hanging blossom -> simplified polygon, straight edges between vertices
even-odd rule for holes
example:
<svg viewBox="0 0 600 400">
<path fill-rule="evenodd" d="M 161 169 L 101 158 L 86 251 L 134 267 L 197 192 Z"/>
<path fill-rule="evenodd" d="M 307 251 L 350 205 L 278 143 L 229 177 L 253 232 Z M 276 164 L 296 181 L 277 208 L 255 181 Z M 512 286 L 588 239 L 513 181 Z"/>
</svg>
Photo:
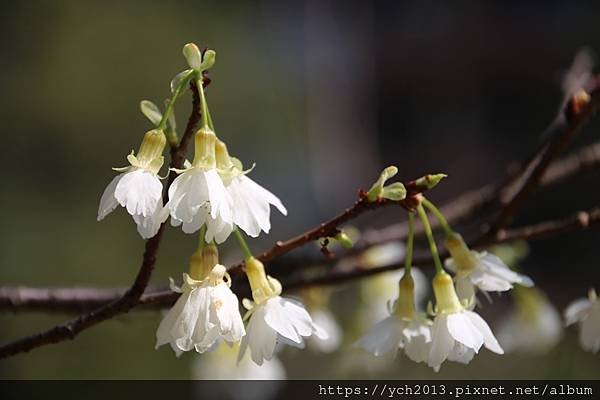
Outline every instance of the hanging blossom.
<svg viewBox="0 0 600 400">
<path fill-rule="evenodd" d="M 446 238 L 446 247 L 451 254 L 451 258 L 447 259 L 445 263 L 447 268 L 456 273 L 456 290 L 460 299 L 465 299 L 469 300 L 475 296 L 476 289 L 485 292 L 498 292 L 507 291 L 513 288 L 513 284 L 517 283 L 526 287 L 531 287 L 535 284 L 529 277 L 515 272 L 505 265 L 500 258 L 490 253 L 471 251 L 459 234 L 453 233 Z"/>
<path fill-rule="evenodd" d="M 594 289 L 590 289 L 587 299 L 583 298 L 576 300 L 570 304 L 564 312 L 565 322 L 567 326 L 577 323 L 580 323 L 580 344 L 584 350 L 596 353 L 600 350 L 600 302 Z"/>
<path fill-rule="evenodd" d="M 146 239 L 155 235 L 161 224 L 168 216 L 168 212 L 164 209 L 162 199 L 162 184 L 159 178 L 158 173 L 164 162 L 163 152 L 166 142 L 166 138 L 162 130 L 154 129 L 146 133 L 136 157 L 133 151 L 126 157 L 131 166 L 113 169 L 121 173 L 114 178 L 107 186 L 101 198 L 98 212 L 97 221 L 102 220 L 118 206 L 123 206 L 133 218 L 137 226 L 139 234 Z"/>
<path fill-rule="evenodd" d="M 407 271 L 399 282 L 399 296 L 394 306 L 389 308 L 390 315 L 372 328 L 370 332 L 357 341 L 353 346 L 362 348 L 376 356 L 381 356 L 390 352 L 395 355 L 399 348 L 403 349 L 408 358 L 416 362 L 427 362 L 431 344 L 431 322 L 425 317 L 417 313 L 415 307 L 415 283 L 409 270 Z"/>
<path fill-rule="evenodd" d="M 246 334 L 239 310 L 239 303 L 237 298 L 230 288 L 230 282 L 223 279 L 228 276 L 225 267 L 219 264 L 215 265 L 203 280 L 195 280 L 187 274 L 183 274 L 183 285 L 180 289 L 171 282 L 171 290 L 181 293 L 180 297 L 161 322 L 156 334 L 157 338 L 156 348 L 169 343 L 177 354 L 194 349 L 201 354 L 210 348 L 220 339 L 233 344 L 238 341 Z M 215 259 L 208 254 L 217 250 L 215 245 L 207 245 L 201 256 L 196 253 L 192 258 L 190 273 L 194 276 L 202 276 L 202 272 L 206 271 L 206 265 L 210 265 L 210 261 Z"/>
<path fill-rule="evenodd" d="M 498 323 L 497 336 L 500 343 L 506 352 L 519 352 L 533 354 L 544 354 L 554 347 L 560 340 L 563 334 L 562 321 L 559 313 L 542 291 L 536 288 L 516 288 L 512 293 L 515 300 L 515 308 L 504 318 Z"/>
<path fill-rule="evenodd" d="M 242 359 L 249 347 L 252 359 L 257 365 L 262 365 L 264 360 L 271 360 L 277 343 L 284 343 L 299 348 L 304 348 L 304 338 L 314 335 L 323 340 L 328 338 L 327 332 L 316 324 L 300 302 L 280 296 L 282 288 L 280 283 L 275 279 L 265 274 L 263 263 L 252 256 L 245 261 L 246 273 L 250 283 L 254 302 L 244 298 L 243 304 L 248 310 L 245 318 L 250 318 L 247 327 L 247 333 L 242 340 L 238 357 L 238 361 Z"/>
<path fill-rule="evenodd" d="M 230 157 L 225 143 L 217 139 L 216 146 L 216 154 L 218 170 L 232 200 L 232 214 L 233 224 L 223 226 L 223 232 L 218 232 L 222 236 L 228 236 L 236 225 L 251 237 L 258 237 L 261 231 L 268 234 L 271 228 L 270 219 L 270 205 L 274 206 L 285 216 L 288 212 L 278 197 L 246 176 L 251 170 L 244 171 L 242 164 L 237 158 Z"/>
<path fill-rule="evenodd" d="M 466 364 L 470 362 L 483 345 L 493 352 L 500 354 L 504 353 L 487 323 L 478 314 L 467 309 L 459 300 L 451 278 L 447 273 L 439 271 L 434 278 L 433 286 L 436 302 L 435 316 L 432 329 L 432 342 L 427 364 L 437 372 L 446 359 Z"/>
<path fill-rule="evenodd" d="M 206 127 L 197 131 L 195 135 L 195 156 L 191 166 L 183 170 L 175 170 L 179 175 L 169 188 L 169 202 L 167 206 L 170 212 L 172 225 L 177 226 L 182 225 L 182 230 L 186 233 L 193 233 L 199 230 L 205 223 L 207 228 L 205 238 L 207 243 L 214 241 L 221 243 L 225 241 L 233 229 L 233 223 L 232 200 L 223 183 L 216 168 L 215 149 L 216 136 L 213 131 Z"/>
</svg>

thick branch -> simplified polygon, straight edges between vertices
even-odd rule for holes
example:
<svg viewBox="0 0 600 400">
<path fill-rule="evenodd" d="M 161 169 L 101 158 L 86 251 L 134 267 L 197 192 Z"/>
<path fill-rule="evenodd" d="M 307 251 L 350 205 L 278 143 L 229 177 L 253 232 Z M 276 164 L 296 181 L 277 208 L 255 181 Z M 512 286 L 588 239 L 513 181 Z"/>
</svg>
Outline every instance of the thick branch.
<svg viewBox="0 0 600 400">
<path fill-rule="evenodd" d="M 73 312 L 93 308 L 113 300 L 120 295 L 120 289 L 79 288 L 63 289 L 5 288 L 0 290 L 0 310 L 24 311 L 63 312 Z M 600 208 L 595 208 L 587 211 L 581 211 L 570 217 L 562 219 L 547 221 L 523 227 L 499 231 L 496 237 L 488 239 L 478 247 L 481 247 L 523 239 L 528 240 L 539 240 L 558 236 L 575 231 L 584 230 L 593 226 L 600 226 Z M 325 285 L 333 285 L 401 268 L 402 264 L 398 263 L 373 268 L 369 268 L 359 265 L 347 270 L 336 271 L 322 276 L 301 278 L 282 283 L 286 290 L 292 290 L 310 286 Z M 142 309 L 167 307 L 173 304 L 180 294 L 167 290 L 158 291 L 154 289 L 141 297 L 136 308 Z M 414 265 L 427 265 L 432 262 L 431 257 L 428 253 L 421 253 L 416 255 Z"/>
<path fill-rule="evenodd" d="M 132 285 L 126 292 L 113 301 L 77 318 L 35 335 L 23 338 L 0 347 L 0 359 L 31 350 L 44 345 L 75 338 L 80 332 L 112 317 L 127 312 L 138 303 L 148 285 L 155 264 L 159 246 L 165 226 L 164 222 L 155 236 L 146 242 L 142 264 Z M 198 122 L 200 118 L 198 105 L 199 101 L 197 91 L 192 87 L 194 100 L 191 114 L 184 134 L 178 146 L 171 149 L 171 160 L 170 167 L 175 168 L 182 168 L 186 153 L 188 144 Z M 165 200 L 167 200 L 167 189 L 176 176 L 171 170 L 164 193 Z"/>
</svg>

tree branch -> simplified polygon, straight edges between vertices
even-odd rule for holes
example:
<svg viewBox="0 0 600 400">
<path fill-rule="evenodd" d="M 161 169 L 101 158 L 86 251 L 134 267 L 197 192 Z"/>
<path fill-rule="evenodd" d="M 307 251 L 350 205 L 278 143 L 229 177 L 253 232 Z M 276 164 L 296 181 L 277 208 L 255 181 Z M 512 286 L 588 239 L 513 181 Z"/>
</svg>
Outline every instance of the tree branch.
<svg viewBox="0 0 600 400">
<path fill-rule="evenodd" d="M 80 332 L 112 317 L 127 312 L 138 303 L 148 285 L 156 261 L 156 257 L 165 226 L 164 222 L 155 236 L 149 239 L 146 243 L 141 266 L 133 283 L 122 295 L 114 300 L 72 320 L 40 333 L 11 342 L 0 347 L 0 359 L 20 353 L 27 352 L 35 348 L 45 345 L 75 338 Z M 183 136 L 178 146 L 171 148 L 171 157 L 170 168 L 182 168 L 190 139 L 200 118 L 198 92 L 192 84 L 193 98 L 192 111 Z M 165 187 L 163 197 L 167 200 L 168 187 L 176 177 L 175 172 L 171 171 L 168 178 L 168 183 Z"/>
</svg>

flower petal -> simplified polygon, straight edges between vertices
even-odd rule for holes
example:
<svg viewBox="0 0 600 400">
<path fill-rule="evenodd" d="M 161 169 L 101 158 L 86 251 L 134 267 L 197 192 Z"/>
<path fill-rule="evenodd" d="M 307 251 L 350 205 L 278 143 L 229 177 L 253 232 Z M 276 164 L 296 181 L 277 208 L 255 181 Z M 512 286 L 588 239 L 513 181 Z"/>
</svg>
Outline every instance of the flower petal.
<svg viewBox="0 0 600 400">
<path fill-rule="evenodd" d="M 119 204 L 118 200 L 115 197 L 115 190 L 120 180 L 125 174 L 119 174 L 112 179 L 105 189 L 101 198 L 98 211 L 97 221 L 101 221 L 103 219 L 116 208 Z"/>
<path fill-rule="evenodd" d="M 464 311 L 462 312 L 454 313 L 448 315 L 448 330 L 454 339 L 477 352 L 478 352 L 484 342 L 483 336 L 476 326 L 474 326 L 467 313 L 475 314 L 469 311 Z"/>
<path fill-rule="evenodd" d="M 564 312 L 565 321 L 566 327 L 580 321 L 584 320 L 588 313 L 591 308 L 592 304 L 587 298 L 581 298 L 571 303 Z"/>
<path fill-rule="evenodd" d="M 472 323 L 479 331 L 483 338 L 485 346 L 489 350 L 498 354 L 505 354 L 494 335 L 486 321 L 482 318 L 476 313 L 471 311 L 464 311 L 465 314 Z"/>
</svg>

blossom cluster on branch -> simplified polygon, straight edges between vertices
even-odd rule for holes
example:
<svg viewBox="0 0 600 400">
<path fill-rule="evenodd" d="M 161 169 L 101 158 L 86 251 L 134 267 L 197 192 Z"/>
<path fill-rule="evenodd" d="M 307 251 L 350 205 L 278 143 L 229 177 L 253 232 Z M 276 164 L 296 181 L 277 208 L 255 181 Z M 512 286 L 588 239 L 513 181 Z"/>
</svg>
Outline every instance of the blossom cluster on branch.
<svg viewBox="0 0 600 400">
<path fill-rule="evenodd" d="M 97 218 L 99 222 L 121 205 L 132 218 L 141 237 L 147 240 L 142 266 L 132 286 L 89 313 L 50 330 L 0 347 L 0 358 L 70 338 L 89 327 L 145 303 L 170 305 L 156 331 L 156 348 L 169 344 L 177 356 L 189 351 L 204 353 L 208 360 L 237 353 L 237 363 L 246 371 L 256 371 L 256 365 L 264 365 L 279 377 L 283 377 L 276 355 L 279 344 L 303 349 L 308 341 L 325 352 L 338 347 L 343 332 L 327 309 L 327 301 L 308 301 L 308 307 L 297 299 L 281 296 L 286 287 L 295 286 L 268 274 L 264 265 L 277 257 L 306 244 L 320 240 L 321 250 L 330 260 L 335 258 L 329 249 L 333 242 L 348 250 L 354 247 L 353 234 L 341 226 L 361 213 L 390 205 L 400 205 L 407 213 L 406 243 L 401 252 L 384 260 L 366 261 L 381 244 L 374 240 L 353 249 L 371 269 L 355 269 L 345 275 L 361 277 L 395 268 L 403 261 L 402 274 L 393 278 L 394 294 L 390 296 L 387 314 L 353 344 L 377 356 L 401 351 L 410 359 L 439 371 L 445 361 L 468 364 L 483 347 L 498 355 L 516 348 L 543 348 L 546 341 L 529 339 L 546 335 L 548 344 L 556 343 L 561 333 L 554 328 L 561 319 L 531 277 L 513 269 L 497 247 L 494 251 L 474 251 L 492 243 L 562 232 L 600 220 L 598 212 L 586 213 L 587 217 L 513 230 L 506 229 L 529 193 L 547 179 L 554 158 L 572 141 L 574 136 L 600 104 L 598 82 L 588 69 L 572 68 L 567 80 L 564 105 L 545 142 L 519 171 L 489 197 L 498 199 L 501 208 L 486 232 L 470 243 L 453 229 L 445 207 L 438 208 L 424 193 L 441 183 L 445 174 L 429 174 L 409 182 L 387 182 L 399 172 L 396 166 L 386 167 L 368 191 L 361 191 L 358 201 L 339 215 L 288 241 L 279 241 L 263 255 L 253 255 L 246 238 L 269 233 L 271 205 L 284 215 L 288 212 L 281 199 L 248 177 L 255 166 L 245 170 L 240 159 L 231 156 L 223 135 L 218 134 L 210 114 L 205 87 L 210 81 L 206 73 L 215 66 L 215 50 L 201 50 L 193 43 L 184 46 L 183 53 L 189 67 L 175 76 L 170 83 L 171 95 L 163 110 L 148 100 L 141 101 L 141 111 L 155 126 L 144 134 L 137 153 L 133 151 L 126 157 L 129 165 L 119 168 L 101 196 Z M 165 225 L 170 218 L 170 225 L 181 228 L 184 234 L 198 234 L 198 243 L 179 286 L 171 279 L 171 292 L 145 295 Z M 575 301 L 565 311 L 565 325 L 579 324 L 582 348 L 595 353 L 600 350 L 600 303 L 593 289 L 586 298 Z M 500 326 L 498 338 L 478 312 L 492 292 L 505 292 L 514 291 L 518 312 Z M 175 103 L 189 86 L 194 93 L 194 108 L 183 137 L 178 137 L 174 109 Z M 228 268 L 221 264 L 218 247 L 233 235 L 244 253 L 244 262 Z M 430 285 L 412 264 L 432 263 L 436 270 Z M 415 237 L 424 235 L 428 244 L 428 253 L 414 256 Z M 443 254 L 431 226 L 430 216 L 443 233 Z M 234 284 L 245 277 L 250 289 L 245 299 Z M 161 175 L 167 146 L 171 156 L 167 180 Z M 325 276 L 326 281 L 341 282 L 344 272 Z M 433 288 L 433 301 L 422 307 L 428 287 Z M 188 141 L 194 145 L 193 160 L 185 160 Z M 308 278 L 304 285 L 323 283 L 317 278 Z M 514 340 L 513 331 L 532 332 Z M 240 304 L 247 310 L 242 317 Z"/>
</svg>

